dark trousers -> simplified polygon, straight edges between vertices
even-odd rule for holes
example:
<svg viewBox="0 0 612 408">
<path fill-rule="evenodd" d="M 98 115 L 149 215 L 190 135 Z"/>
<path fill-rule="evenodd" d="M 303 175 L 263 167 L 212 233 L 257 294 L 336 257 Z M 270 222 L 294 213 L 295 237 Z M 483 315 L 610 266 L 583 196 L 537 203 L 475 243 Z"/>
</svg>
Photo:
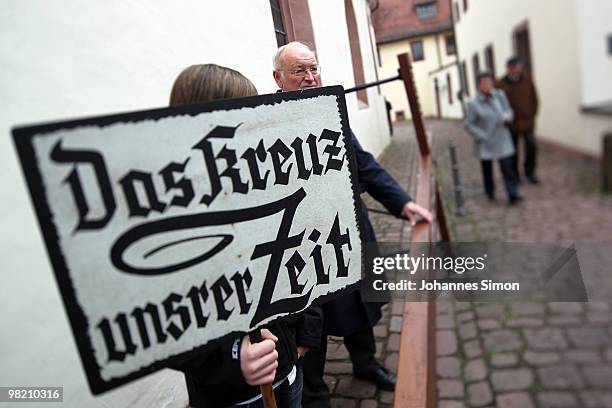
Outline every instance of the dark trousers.
<svg viewBox="0 0 612 408">
<path fill-rule="evenodd" d="M 518 180 L 519 176 L 518 168 L 519 162 L 519 139 L 522 134 L 524 142 L 523 142 L 525 159 L 524 164 L 524 173 L 527 178 L 535 177 L 536 157 L 536 147 L 534 133 L 534 129 L 531 129 L 522 133 L 511 131 L 515 149 L 515 154 L 513 157 L 513 168 Z"/>
<path fill-rule="evenodd" d="M 510 199 L 514 198 L 518 196 L 517 179 L 513 167 L 513 155 L 505 158 L 498 160 L 500 168 L 508 195 Z M 492 160 L 481 160 L 482 170 L 485 192 L 489 198 L 494 198 L 495 190 L 493 177 Z"/>
<path fill-rule="evenodd" d="M 327 349 L 327 335 L 324 335 L 321 342 L 321 346 L 316 349 L 312 349 L 307 352 L 303 359 L 304 380 L 302 404 L 303 408 L 330 408 L 330 394 L 329 389 L 323 378 Z M 353 372 L 358 372 L 363 371 L 372 366 L 378 364 L 374 357 L 376 349 L 376 345 L 373 330 L 372 328 L 368 328 L 348 336 L 344 336 L 344 343 L 349 352 L 353 367 Z"/>
</svg>

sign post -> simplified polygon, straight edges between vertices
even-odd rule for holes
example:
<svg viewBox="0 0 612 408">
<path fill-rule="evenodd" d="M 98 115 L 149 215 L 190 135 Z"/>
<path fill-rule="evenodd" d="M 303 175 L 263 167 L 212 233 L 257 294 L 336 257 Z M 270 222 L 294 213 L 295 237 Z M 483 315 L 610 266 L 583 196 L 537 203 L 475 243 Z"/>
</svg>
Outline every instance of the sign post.
<svg viewBox="0 0 612 408">
<path fill-rule="evenodd" d="M 17 128 L 13 130 L 14 139 L 51 262 L 92 392 L 99 394 L 255 330 L 271 322 L 357 288 L 361 275 L 361 248 L 356 168 L 342 87 L 329 87 L 299 92 L 268 95 Z"/>
</svg>

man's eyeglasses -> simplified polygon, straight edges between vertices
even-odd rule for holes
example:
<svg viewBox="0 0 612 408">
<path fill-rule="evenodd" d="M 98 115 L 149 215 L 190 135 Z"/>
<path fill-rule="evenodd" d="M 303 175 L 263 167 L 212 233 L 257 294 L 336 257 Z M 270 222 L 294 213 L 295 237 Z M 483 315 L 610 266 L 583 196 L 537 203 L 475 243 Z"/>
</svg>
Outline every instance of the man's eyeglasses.
<svg viewBox="0 0 612 408">
<path fill-rule="evenodd" d="M 307 76 L 309 71 L 313 76 L 318 76 L 321 72 L 321 66 L 312 66 L 314 67 L 300 69 L 296 70 L 288 71 L 291 75 L 303 78 Z"/>
</svg>

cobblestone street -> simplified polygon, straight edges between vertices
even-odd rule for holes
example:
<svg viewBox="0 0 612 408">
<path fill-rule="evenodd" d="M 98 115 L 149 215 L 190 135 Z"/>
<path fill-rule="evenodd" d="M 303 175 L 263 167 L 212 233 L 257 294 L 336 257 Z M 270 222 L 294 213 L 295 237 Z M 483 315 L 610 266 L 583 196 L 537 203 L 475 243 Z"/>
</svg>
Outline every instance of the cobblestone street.
<svg viewBox="0 0 612 408">
<path fill-rule="evenodd" d="M 612 407 L 612 299 L 606 290 L 600 289 L 602 295 L 587 303 L 551 303 L 517 302 L 479 303 L 442 300 L 438 302 L 437 362 L 439 407 L 449 408 L 472 407 Z M 433 136 L 434 152 L 452 234 L 454 241 L 487 241 L 569 243 L 576 241 L 612 241 L 612 198 L 599 195 L 598 163 L 540 144 L 538 172 L 541 182 L 538 186 L 521 184 L 521 194 L 526 200 L 518 206 L 508 207 L 500 178 L 496 174 L 497 202 L 491 204 L 485 199 L 478 160 L 474 156 L 471 140 L 458 121 L 427 121 L 426 126 Z M 354 379 L 348 353 L 339 338 L 330 338 L 326 379 L 333 393 L 332 407 L 388 407 L 393 403 L 393 393 L 378 391 L 373 384 Z M 416 147 L 411 122 L 396 124 L 393 142 L 381 157 L 381 162 L 413 194 L 415 185 Z M 379 359 L 391 370 L 396 370 L 400 334 L 402 303 L 393 303 L 386 307 L 382 321 L 375 329 Z M 374 212 L 371 216 L 379 241 L 408 241 L 410 231 L 405 222 Z M 467 214 L 461 218 L 454 215 L 448 142 L 455 139 Z M 612 279 L 611 270 L 603 270 L 589 288 L 590 294 L 599 287 L 608 288 Z M 367 197 L 368 208 L 381 209 L 380 205 Z"/>
</svg>

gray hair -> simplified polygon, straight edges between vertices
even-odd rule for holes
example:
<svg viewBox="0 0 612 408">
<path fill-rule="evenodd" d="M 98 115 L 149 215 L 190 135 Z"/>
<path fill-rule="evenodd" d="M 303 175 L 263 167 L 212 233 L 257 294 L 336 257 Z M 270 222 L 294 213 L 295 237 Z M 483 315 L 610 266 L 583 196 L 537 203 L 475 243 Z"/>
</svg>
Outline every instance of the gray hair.
<svg viewBox="0 0 612 408">
<path fill-rule="evenodd" d="M 295 48 L 299 47 L 304 48 L 316 55 L 316 53 L 306 44 L 299 41 L 294 41 L 286 44 L 278 48 L 274 56 L 273 61 L 273 66 L 275 71 L 282 71 L 280 62 L 282 55 L 285 50 L 289 48 Z"/>
</svg>

